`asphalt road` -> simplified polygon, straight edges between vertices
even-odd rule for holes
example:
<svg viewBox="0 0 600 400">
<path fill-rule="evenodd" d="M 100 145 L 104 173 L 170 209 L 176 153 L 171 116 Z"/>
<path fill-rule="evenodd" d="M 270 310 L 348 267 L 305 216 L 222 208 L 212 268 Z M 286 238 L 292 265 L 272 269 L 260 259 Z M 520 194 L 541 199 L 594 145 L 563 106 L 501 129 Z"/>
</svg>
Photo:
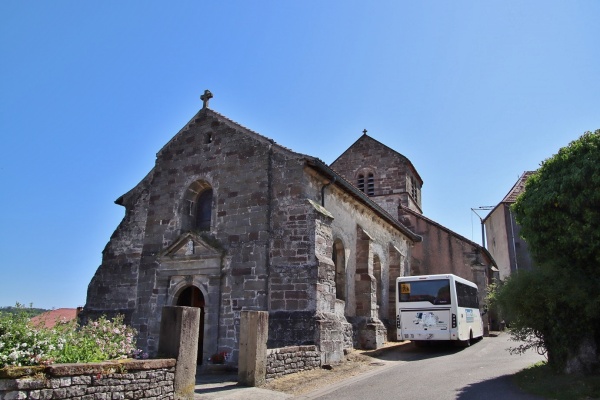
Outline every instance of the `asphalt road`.
<svg viewBox="0 0 600 400">
<path fill-rule="evenodd" d="M 310 393 L 299 398 L 304 399 L 354 399 L 369 400 L 394 399 L 411 400 L 434 399 L 438 400 L 453 399 L 467 400 L 478 399 L 492 400 L 501 399 L 538 399 L 540 398 L 522 393 L 511 383 L 510 375 L 544 358 L 532 351 L 524 355 L 510 355 L 506 349 L 515 345 L 509 339 L 509 335 L 503 333 L 495 337 L 487 337 L 467 348 L 459 348 L 447 345 L 417 348 L 412 345 L 402 346 L 384 354 L 379 363 L 381 367 L 368 373 Z"/>
</svg>

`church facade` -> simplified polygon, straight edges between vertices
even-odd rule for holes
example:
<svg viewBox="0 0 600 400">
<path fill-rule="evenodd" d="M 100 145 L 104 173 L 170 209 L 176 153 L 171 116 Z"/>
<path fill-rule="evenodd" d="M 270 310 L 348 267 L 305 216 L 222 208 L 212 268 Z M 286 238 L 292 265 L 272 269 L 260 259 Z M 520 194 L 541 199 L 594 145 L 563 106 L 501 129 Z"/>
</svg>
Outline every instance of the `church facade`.
<svg viewBox="0 0 600 400">
<path fill-rule="evenodd" d="M 269 311 L 269 348 L 307 344 L 317 344 L 324 362 L 341 361 L 345 348 L 377 348 L 395 334 L 395 277 L 420 273 L 455 273 L 486 285 L 487 270 L 494 264 L 485 249 L 422 217 L 420 199 L 422 181 L 410 161 L 365 134 L 330 166 L 311 156 L 295 153 L 209 109 L 206 92 L 204 106 L 157 154 L 155 166 L 141 182 L 115 202 L 125 208 L 125 215 L 104 250 L 102 263 L 89 284 L 86 304 L 80 316 L 84 320 L 103 315 L 123 314 L 138 333 L 138 346 L 156 355 L 162 306 L 172 305 L 192 306 L 201 308 L 199 361 L 206 360 L 213 354 L 225 352 L 231 364 L 237 361 L 241 310 Z M 374 157 L 359 156 L 367 146 Z"/>
</svg>

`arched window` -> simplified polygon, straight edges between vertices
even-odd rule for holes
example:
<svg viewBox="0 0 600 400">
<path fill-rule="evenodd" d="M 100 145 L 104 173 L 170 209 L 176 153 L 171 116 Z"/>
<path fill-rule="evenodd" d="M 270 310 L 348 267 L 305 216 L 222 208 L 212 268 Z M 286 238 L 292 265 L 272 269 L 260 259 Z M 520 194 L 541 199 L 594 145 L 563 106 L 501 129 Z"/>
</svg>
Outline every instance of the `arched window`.
<svg viewBox="0 0 600 400">
<path fill-rule="evenodd" d="M 345 257 L 345 253 L 343 245 L 339 239 L 334 242 L 333 249 L 332 259 L 335 266 L 335 274 L 336 298 L 342 300 L 346 300 L 346 288 Z"/>
<path fill-rule="evenodd" d="M 181 228 L 182 232 L 195 231 L 209 231 L 212 227 L 211 225 L 212 221 L 213 206 L 216 202 L 214 198 L 215 194 L 209 182 L 200 179 L 191 183 L 184 193 L 180 210 L 181 214 Z"/>
<path fill-rule="evenodd" d="M 368 172 L 366 175 L 362 173 L 358 175 L 357 181 L 357 185 L 358 189 L 369 196 L 374 196 L 375 192 L 375 184 L 374 175 L 372 172 Z"/>
<path fill-rule="evenodd" d="M 374 195 L 375 191 L 374 177 L 373 173 L 369 173 L 367 177 L 367 195 L 372 196 Z"/>
<path fill-rule="evenodd" d="M 382 291 L 383 287 L 382 280 L 382 272 L 381 263 L 379 258 L 376 254 L 373 259 L 373 270 L 376 281 L 376 301 L 377 305 L 381 308 L 382 304 Z"/>
<path fill-rule="evenodd" d="M 201 231 L 206 231 L 210 230 L 211 226 L 212 203 L 213 193 L 212 189 L 206 189 L 200 193 L 196 201 L 197 205 L 196 204 L 195 228 Z"/>
<path fill-rule="evenodd" d="M 358 176 L 358 189 L 364 192 L 365 186 L 365 181 L 363 173 Z"/>
</svg>

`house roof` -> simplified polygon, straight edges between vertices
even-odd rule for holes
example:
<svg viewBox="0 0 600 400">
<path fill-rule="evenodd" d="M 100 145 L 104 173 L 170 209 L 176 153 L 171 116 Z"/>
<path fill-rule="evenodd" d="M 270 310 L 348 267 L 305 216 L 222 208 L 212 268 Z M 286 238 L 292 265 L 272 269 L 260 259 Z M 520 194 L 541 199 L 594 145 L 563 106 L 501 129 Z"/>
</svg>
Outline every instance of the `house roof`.
<svg viewBox="0 0 600 400">
<path fill-rule="evenodd" d="M 37 327 L 45 327 L 51 329 L 59 322 L 65 321 L 66 322 L 73 320 L 77 317 L 78 312 L 77 308 L 58 308 L 60 309 L 51 310 L 31 318 L 30 323 Z"/>
<path fill-rule="evenodd" d="M 483 220 L 484 224 L 488 220 L 491 215 L 497 210 L 500 205 L 510 205 L 515 203 L 517 198 L 520 194 L 524 192 L 527 179 L 536 171 L 525 171 L 510 190 L 500 203 L 497 204 L 487 215 Z"/>
<path fill-rule="evenodd" d="M 401 206 L 400 207 L 402 211 L 410 214 L 415 217 L 424 221 L 431 225 L 435 226 L 453 236 L 461 241 L 466 243 L 478 249 L 487 257 L 494 267 L 498 267 L 495 261 L 487 249 L 479 244 L 472 241 L 463 236 L 440 224 L 426 217 L 422 214 L 416 212 L 407 207 Z"/>
<path fill-rule="evenodd" d="M 502 203 L 511 203 L 509 204 L 515 203 L 517 198 L 520 194 L 524 192 L 527 179 L 536 171 L 525 171 L 518 180 L 502 201 Z"/>
</svg>

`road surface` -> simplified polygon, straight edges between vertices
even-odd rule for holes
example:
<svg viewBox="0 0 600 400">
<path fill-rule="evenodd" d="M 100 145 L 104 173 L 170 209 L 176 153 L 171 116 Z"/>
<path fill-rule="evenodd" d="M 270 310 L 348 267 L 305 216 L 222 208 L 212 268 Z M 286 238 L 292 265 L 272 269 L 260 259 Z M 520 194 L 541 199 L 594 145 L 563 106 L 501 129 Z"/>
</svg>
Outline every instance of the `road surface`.
<svg viewBox="0 0 600 400">
<path fill-rule="evenodd" d="M 510 355 L 506 349 L 515 345 L 505 332 L 495 337 L 487 337 L 467 348 L 459 348 L 447 345 L 417 348 L 410 344 L 385 353 L 376 363 L 382 365 L 378 369 L 331 386 L 313 391 L 298 398 L 327 400 L 352 399 L 370 400 L 393 399 L 412 400 L 433 399 L 439 400 L 452 399 L 468 400 L 475 399 L 493 400 L 498 399 L 538 399 L 540 398 L 522 393 L 511 383 L 510 376 L 528 366 L 544 358 L 532 351 L 522 355 Z"/>
</svg>

